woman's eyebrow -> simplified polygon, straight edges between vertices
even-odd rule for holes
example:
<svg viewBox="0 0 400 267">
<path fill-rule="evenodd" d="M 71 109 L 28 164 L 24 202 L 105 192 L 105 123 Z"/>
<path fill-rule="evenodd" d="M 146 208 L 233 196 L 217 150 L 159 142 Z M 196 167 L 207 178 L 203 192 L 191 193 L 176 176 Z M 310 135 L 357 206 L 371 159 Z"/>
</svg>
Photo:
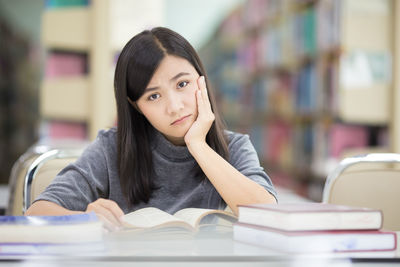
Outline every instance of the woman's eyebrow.
<svg viewBox="0 0 400 267">
<path fill-rule="evenodd" d="M 182 76 L 189 75 L 191 74 L 185 72 L 181 72 L 179 73 L 169 80 L 172 81 L 176 80 Z"/>
<path fill-rule="evenodd" d="M 172 82 L 183 76 L 188 75 L 190 75 L 190 73 L 185 72 L 181 72 L 179 73 L 170 79 L 171 83 Z M 158 89 L 160 87 L 156 86 L 158 87 L 147 88 L 146 87 L 145 92 L 153 91 Z"/>
<path fill-rule="evenodd" d="M 158 89 L 160 87 L 155 87 L 151 88 L 146 88 L 144 92 L 145 93 L 152 91 L 154 91 Z"/>
</svg>

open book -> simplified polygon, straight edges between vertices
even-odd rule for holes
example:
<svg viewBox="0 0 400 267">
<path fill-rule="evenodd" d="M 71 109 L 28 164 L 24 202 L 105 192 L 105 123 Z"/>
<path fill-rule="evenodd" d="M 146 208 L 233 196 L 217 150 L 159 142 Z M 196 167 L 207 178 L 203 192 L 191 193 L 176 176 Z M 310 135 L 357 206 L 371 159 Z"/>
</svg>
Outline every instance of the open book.
<svg viewBox="0 0 400 267">
<path fill-rule="evenodd" d="M 138 210 L 124 215 L 122 220 L 125 230 L 154 230 L 164 228 L 179 228 L 191 231 L 198 231 L 200 226 L 221 225 L 231 226 L 233 222 L 237 221 L 237 217 L 231 212 L 221 210 L 194 208 L 186 208 L 178 211 L 172 215 L 157 208 L 151 207 Z"/>
</svg>

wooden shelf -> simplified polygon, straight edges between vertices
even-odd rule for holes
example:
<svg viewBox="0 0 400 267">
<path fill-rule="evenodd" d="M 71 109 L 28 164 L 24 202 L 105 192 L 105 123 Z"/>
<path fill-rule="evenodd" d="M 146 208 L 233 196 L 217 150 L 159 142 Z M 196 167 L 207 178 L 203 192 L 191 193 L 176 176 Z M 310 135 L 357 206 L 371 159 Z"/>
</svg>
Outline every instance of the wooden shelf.
<svg viewBox="0 0 400 267">
<path fill-rule="evenodd" d="M 47 50 L 71 52 L 81 52 L 87 54 L 88 64 L 88 73 L 81 77 L 44 78 L 41 87 L 41 103 L 40 108 L 42 116 L 47 119 L 61 120 L 86 123 L 89 139 L 93 140 L 97 135 L 98 130 L 113 126 L 116 118 L 116 110 L 113 89 L 111 70 L 115 51 L 111 48 L 110 19 L 110 0 L 92 0 L 89 6 L 57 8 L 45 10 L 42 17 L 42 42 Z"/>
<path fill-rule="evenodd" d="M 88 77 L 77 77 L 75 78 L 68 78 L 46 79 L 43 81 L 40 92 L 40 110 L 43 117 L 49 119 L 60 119 L 72 121 L 84 122 L 89 119 L 89 99 L 90 81 Z"/>
<path fill-rule="evenodd" d="M 42 43 L 47 47 L 55 49 L 75 51 L 87 51 L 91 49 L 92 43 L 92 18 L 93 14 L 89 7 L 79 7 L 77 8 L 72 8 L 50 9 L 44 11 L 42 18 Z"/>
<path fill-rule="evenodd" d="M 88 132 L 87 137 L 92 140 L 96 137 L 99 130 L 114 126 L 117 117 L 113 86 L 113 74 L 115 55 L 131 37 L 150 25 L 160 25 L 164 23 L 159 19 L 162 15 L 163 0 L 146 1 L 122 0 L 90 0 L 88 6 L 54 8 L 45 10 L 42 16 L 42 43 L 47 51 L 68 52 L 79 52 L 87 55 L 87 77 L 62 78 L 53 80 L 45 76 L 41 87 L 41 105 L 40 109 L 43 117 L 49 119 L 85 122 Z M 150 18 L 144 14 L 148 13 L 155 14 Z"/>
</svg>

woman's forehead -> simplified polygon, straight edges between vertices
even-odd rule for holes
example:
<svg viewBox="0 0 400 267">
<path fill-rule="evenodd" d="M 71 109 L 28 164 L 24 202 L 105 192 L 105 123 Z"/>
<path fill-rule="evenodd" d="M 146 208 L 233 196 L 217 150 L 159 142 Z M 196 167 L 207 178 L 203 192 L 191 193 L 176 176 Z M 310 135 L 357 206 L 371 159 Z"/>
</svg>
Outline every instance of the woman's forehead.
<svg viewBox="0 0 400 267">
<path fill-rule="evenodd" d="M 197 72 L 190 62 L 183 58 L 175 56 L 170 55 L 166 55 L 168 56 L 165 56 L 156 70 L 150 82 L 150 83 L 154 81 L 155 82 L 159 80 L 162 81 L 168 80 L 168 81 L 175 77 L 176 75 L 182 72 L 187 73 L 191 75 L 193 75 L 197 74 Z"/>
</svg>

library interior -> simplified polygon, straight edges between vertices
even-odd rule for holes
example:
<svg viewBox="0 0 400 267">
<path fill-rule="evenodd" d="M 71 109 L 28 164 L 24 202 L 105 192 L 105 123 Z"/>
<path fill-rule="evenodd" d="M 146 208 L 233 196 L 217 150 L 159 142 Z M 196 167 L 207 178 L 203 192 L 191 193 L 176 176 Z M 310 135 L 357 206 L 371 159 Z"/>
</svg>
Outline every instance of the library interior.
<svg viewBox="0 0 400 267">
<path fill-rule="evenodd" d="M 52 173 L 51 179 L 60 171 L 42 167 L 44 160 L 55 159 L 64 166 L 77 159 L 85 147 L 95 140 L 99 130 L 117 127 L 117 112 L 114 94 L 114 75 L 118 58 L 123 47 L 133 36 L 145 30 L 160 26 L 172 29 L 189 41 L 198 53 L 207 73 L 209 84 L 216 95 L 216 103 L 229 130 L 248 135 L 257 153 L 260 164 L 270 178 L 277 192 L 279 203 L 321 203 L 346 204 L 349 198 L 359 196 L 358 206 L 376 199 L 385 199 L 385 207 L 364 205 L 369 208 L 381 209 L 386 219 L 382 222 L 388 230 L 400 231 L 400 217 L 391 218 L 400 200 L 400 77 L 397 73 L 400 65 L 400 3 L 394 0 L 183 0 L 0 0 L 0 215 L 22 215 L 40 192 L 47 184 L 33 184 L 33 177 L 45 172 Z M 343 185 L 335 180 L 348 168 L 353 181 Z M 245 255 L 261 262 L 266 258 L 265 253 L 252 251 Z M 335 188 L 348 191 L 337 200 L 331 191 Z M 139 248 L 139 242 L 136 247 L 144 258 L 150 254 L 150 247 Z M 185 250 L 177 240 L 170 246 Z M 218 241 L 212 247 L 233 245 Z M 207 237 L 199 240 L 203 250 L 208 251 L 204 243 Z M 353 166 L 360 162 L 367 163 L 367 167 Z M 324 262 L 319 259 L 321 264 L 335 264 L 339 261 Z M 398 249 L 394 262 L 399 262 L 400 253 Z M 164 258 L 177 255 L 161 253 Z M 282 258 L 275 257 L 275 263 L 279 263 Z M 234 244 L 235 253 L 240 245 Z M 383 165 L 375 168 L 375 162 Z"/>
</svg>

